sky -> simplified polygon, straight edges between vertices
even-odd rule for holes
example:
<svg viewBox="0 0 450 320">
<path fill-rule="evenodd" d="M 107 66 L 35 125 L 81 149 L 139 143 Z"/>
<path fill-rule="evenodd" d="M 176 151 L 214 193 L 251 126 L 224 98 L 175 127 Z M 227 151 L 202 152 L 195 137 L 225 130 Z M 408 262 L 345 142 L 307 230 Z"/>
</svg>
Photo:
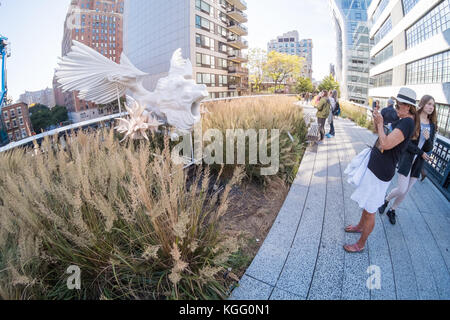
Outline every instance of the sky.
<svg viewBox="0 0 450 320">
<path fill-rule="evenodd" d="M 9 95 L 15 102 L 23 92 L 41 90 L 52 86 L 54 69 L 57 65 L 57 59 L 61 54 L 61 45 L 63 34 L 63 26 L 70 0 L 0 0 L 0 34 L 9 38 L 12 54 L 7 63 Z M 249 32 L 248 39 L 250 48 L 261 48 L 266 49 L 269 41 L 286 32 L 294 30 L 298 30 L 301 39 L 313 38 L 313 76 L 317 81 L 329 74 L 329 64 L 335 62 L 335 35 L 327 0 L 247 0 L 248 7 L 247 14 L 249 18 L 247 25 Z"/>
</svg>

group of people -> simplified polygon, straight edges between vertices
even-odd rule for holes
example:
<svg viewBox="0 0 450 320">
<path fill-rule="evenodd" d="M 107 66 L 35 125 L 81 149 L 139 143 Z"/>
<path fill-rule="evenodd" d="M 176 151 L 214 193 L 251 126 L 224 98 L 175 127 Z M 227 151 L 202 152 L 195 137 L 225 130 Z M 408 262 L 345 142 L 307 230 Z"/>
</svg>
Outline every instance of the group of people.
<svg viewBox="0 0 450 320">
<path fill-rule="evenodd" d="M 335 136 L 334 120 L 334 116 L 339 115 L 340 111 L 340 108 L 338 100 L 338 94 L 337 90 L 329 90 L 331 91 L 323 90 L 314 98 L 312 103 L 318 110 L 316 115 L 319 127 L 319 132 L 320 136 L 318 144 L 322 144 L 324 137 L 331 138 Z M 327 119 L 330 127 L 330 131 L 325 135 L 325 126 Z"/>
<path fill-rule="evenodd" d="M 437 117 L 434 98 L 429 95 L 423 96 L 417 106 L 415 90 L 407 88 L 401 88 L 397 96 L 388 100 L 388 106 L 380 111 L 380 100 L 375 100 L 372 107 L 375 128 L 378 138 L 374 147 L 366 149 L 354 158 L 346 170 L 350 180 L 357 188 L 351 196 L 352 200 L 356 201 L 363 212 L 358 224 L 347 226 L 344 231 L 351 233 L 361 233 L 360 239 L 356 243 L 344 245 L 344 249 L 348 252 L 363 252 L 367 240 L 375 225 L 375 213 L 384 214 L 390 203 L 393 202 L 386 214 L 391 224 L 396 224 L 396 210 L 419 178 L 421 174 L 425 174 L 423 169 L 425 162 L 430 160 L 429 153 L 433 150 L 435 136 L 437 129 Z M 317 108 L 317 118 L 320 135 L 319 144 L 321 144 L 325 136 L 330 138 L 335 136 L 333 117 L 341 113 L 336 90 L 320 92 L 310 103 Z M 398 174 L 397 186 L 387 195 L 387 191 L 397 168 Z M 328 119 L 330 127 L 329 133 L 325 135 L 325 125 Z"/>
<path fill-rule="evenodd" d="M 392 224 L 396 224 L 396 210 L 418 179 L 426 161 L 430 160 L 428 153 L 433 150 L 435 133 L 437 129 L 437 118 L 434 98 L 428 95 L 423 96 L 418 105 L 416 103 L 416 93 L 408 88 L 401 88 L 396 98 L 389 101 L 389 106 L 381 111 L 374 109 L 373 114 L 374 122 L 378 139 L 374 147 L 366 149 L 353 159 L 346 171 L 349 175 L 349 180 L 357 186 L 351 197 L 363 210 L 359 223 L 345 227 L 346 232 L 362 234 L 356 243 L 344 245 L 344 249 L 348 252 L 359 252 L 363 251 L 367 240 L 375 225 L 375 212 L 383 214 L 389 205 L 393 201 L 387 213 L 389 220 Z M 387 190 L 398 166 L 398 179 L 397 186 L 387 195 Z"/>
</svg>

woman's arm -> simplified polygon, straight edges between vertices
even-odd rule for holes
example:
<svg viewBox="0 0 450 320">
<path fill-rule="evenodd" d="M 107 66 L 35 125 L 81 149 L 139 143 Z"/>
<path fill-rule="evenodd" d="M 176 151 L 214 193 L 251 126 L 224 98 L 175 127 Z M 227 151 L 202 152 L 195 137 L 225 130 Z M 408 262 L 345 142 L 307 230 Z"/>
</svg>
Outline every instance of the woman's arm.
<svg viewBox="0 0 450 320">
<path fill-rule="evenodd" d="M 383 118 L 378 112 L 374 112 L 374 120 L 376 125 L 377 131 L 379 138 L 379 144 L 380 148 L 384 150 L 388 150 L 392 149 L 398 145 L 405 140 L 405 139 L 404 135 L 402 131 L 398 129 L 395 129 L 387 136 L 384 131 L 384 123 Z"/>
<path fill-rule="evenodd" d="M 424 153 L 424 151 L 417 147 L 419 146 L 417 145 L 411 141 L 409 141 L 407 149 L 407 151 L 413 154 L 416 154 L 420 156 Z M 425 144 L 429 141 L 427 139 L 427 142 Z"/>
</svg>

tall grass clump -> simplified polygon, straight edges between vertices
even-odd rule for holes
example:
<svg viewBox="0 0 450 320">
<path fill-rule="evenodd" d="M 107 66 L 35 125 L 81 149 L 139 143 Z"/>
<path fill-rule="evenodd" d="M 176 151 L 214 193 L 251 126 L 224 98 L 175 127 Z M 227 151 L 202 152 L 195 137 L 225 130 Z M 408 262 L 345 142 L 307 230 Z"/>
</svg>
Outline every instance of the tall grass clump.
<svg viewBox="0 0 450 320">
<path fill-rule="evenodd" d="M 299 163 L 304 151 L 307 131 L 307 127 L 304 121 L 302 109 L 293 104 L 297 101 L 296 97 L 281 97 L 263 97 L 214 102 L 205 105 L 210 112 L 204 116 L 202 125 L 203 131 L 210 129 L 219 129 L 225 137 L 227 129 L 242 129 L 244 130 L 253 129 L 257 132 L 261 129 L 267 129 L 269 137 L 268 149 L 271 154 L 270 133 L 271 129 L 280 129 L 280 169 L 277 175 L 288 183 L 293 181 L 297 173 Z M 260 164 L 254 165 L 249 164 L 249 140 L 247 137 L 245 146 L 246 152 L 245 171 L 247 178 L 260 182 L 266 182 L 270 177 L 261 175 L 261 168 L 265 166 Z M 226 159 L 227 146 L 226 139 L 224 137 L 224 159 Z M 226 165 L 225 169 L 232 170 L 236 165 Z M 234 149 L 236 154 L 237 150 L 236 144 Z M 291 135 L 294 141 L 288 136 Z M 258 145 L 260 141 L 258 136 Z"/>
<path fill-rule="evenodd" d="M 358 106 L 353 104 L 346 101 L 339 101 L 339 102 L 341 109 L 341 117 L 346 118 L 348 118 L 360 126 L 368 129 L 373 131 L 374 129 L 373 121 L 369 120 L 367 116 L 367 109 Z"/>
<path fill-rule="evenodd" d="M 151 150 L 147 142 L 121 144 L 114 136 L 113 130 L 100 130 L 95 133 L 79 133 L 71 137 L 66 147 L 51 143 L 50 137 L 45 140 L 39 152 L 32 154 L 22 149 L 0 154 L 0 298 L 5 299 L 221 299 L 227 296 L 227 286 L 222 273 L 230 256 L 238 250 L 238 243 L 221 232 L 218 227 L 219 221 L 227 209 L 230 189 L 242 179 L 242 169 L 237 167 L 221 192 L 212 192 L 210 186 L 220 178 L 220 172 L 214 180 L 206 167 L 188 180 L 185 171 L 171 161 L 167 138 L 164 142 L 164 147 Z M 78 266 L 81 270 L 81 290 L 67 289 L 68 266 Z"/>
</svg>

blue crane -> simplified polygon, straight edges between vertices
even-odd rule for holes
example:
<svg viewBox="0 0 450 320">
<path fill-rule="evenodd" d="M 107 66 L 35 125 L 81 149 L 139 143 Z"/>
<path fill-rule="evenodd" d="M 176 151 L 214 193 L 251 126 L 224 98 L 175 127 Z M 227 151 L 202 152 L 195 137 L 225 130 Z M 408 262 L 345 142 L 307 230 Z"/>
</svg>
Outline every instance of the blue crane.
<svg viewBox="0 0 450 320">
<path fill-rule="evenodd" d="M 8 39 L 0 34 L 0 47 L 1 69 L 1 85 L 0 108 L 0 147 L 8 143 L 8 137 L 2 118 L 2 106 L 6 105 L 7 95 L 7 84 L 6 61 L 9 56 L 10 58 L 10 51 Z"/>
</svg>

